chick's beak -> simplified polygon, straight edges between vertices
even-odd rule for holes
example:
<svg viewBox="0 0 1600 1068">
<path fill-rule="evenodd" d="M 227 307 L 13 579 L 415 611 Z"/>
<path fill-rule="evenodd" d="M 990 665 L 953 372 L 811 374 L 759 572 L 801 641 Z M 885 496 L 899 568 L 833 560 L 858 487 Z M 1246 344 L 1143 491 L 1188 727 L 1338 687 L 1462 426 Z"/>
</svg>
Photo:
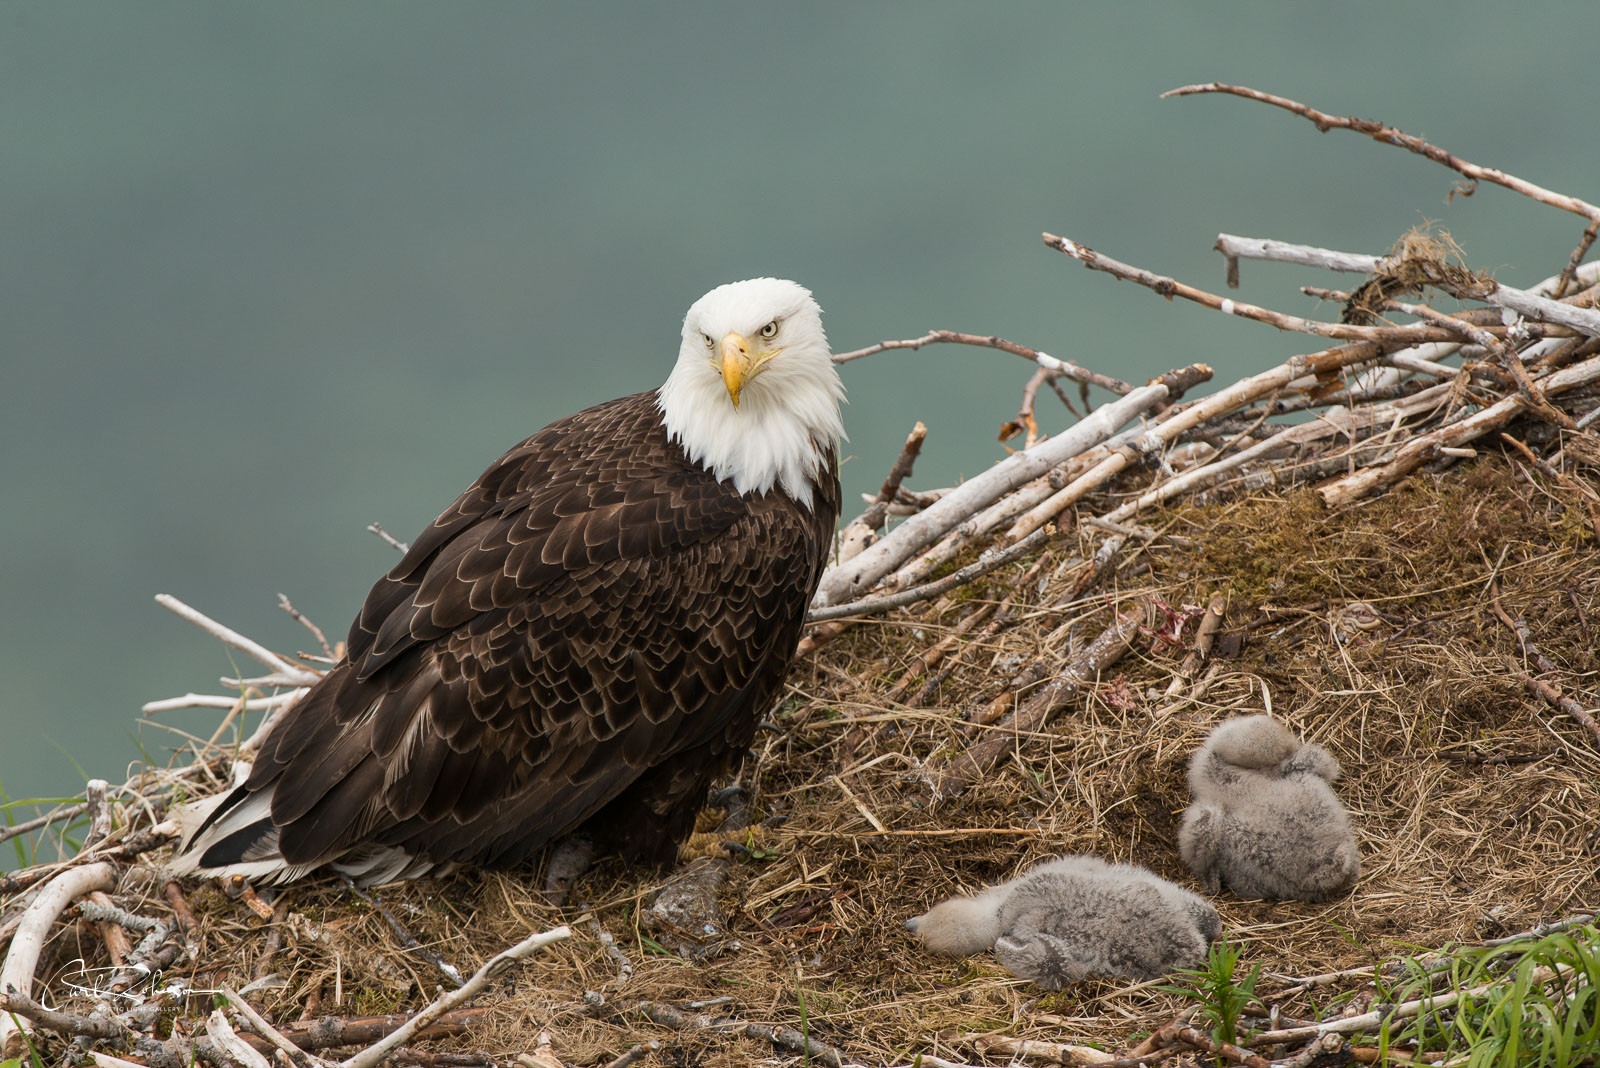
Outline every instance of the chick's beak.
<svg viewBox="0 0 1600 1068">
<path fill-rule="evenodd" d="M 721 372 L 726 389 L 735 407 L 738 407 L 740 393 L 749 376 L 751 365 L 748 342 L 745 337 L 736 332 L 730 332 L 721 340 Z"/>
</svg>

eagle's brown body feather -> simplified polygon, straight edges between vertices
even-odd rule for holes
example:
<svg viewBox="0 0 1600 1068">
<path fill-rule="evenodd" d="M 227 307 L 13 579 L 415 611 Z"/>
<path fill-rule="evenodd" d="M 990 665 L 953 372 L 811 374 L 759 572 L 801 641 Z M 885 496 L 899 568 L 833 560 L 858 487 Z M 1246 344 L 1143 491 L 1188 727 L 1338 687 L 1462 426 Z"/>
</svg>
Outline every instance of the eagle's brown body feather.
<svg viewBox="0 0 1600 1068">
<path fill-rule="evenodd" d="M 793 658 L 806 608 L 825 565 L 841 500 L 830 441 L 808 508 L 780 489 L 743 495 L 690 460 L 663 428 L 654 390 L 599 405 L 544 428 L 502 456 L 421 535 L 400 563 L 374 586 L 349 633 L 347 654 L 268 734 L 248 780 L 207 819 L 208 824 L 251 795 L 271 789 L 270 819 L 213 842 L 199 861 L 206 868 L 250 860 L 270 847 L 297 868 L 330 863 L 358 848 L 393 847 L 432 865 L 465 862 L 501 867 L 521 861 L 553 838 L 581 828 L 630 860 L 670 862 L 715 777 L 740 763 Z"/>
</svg>

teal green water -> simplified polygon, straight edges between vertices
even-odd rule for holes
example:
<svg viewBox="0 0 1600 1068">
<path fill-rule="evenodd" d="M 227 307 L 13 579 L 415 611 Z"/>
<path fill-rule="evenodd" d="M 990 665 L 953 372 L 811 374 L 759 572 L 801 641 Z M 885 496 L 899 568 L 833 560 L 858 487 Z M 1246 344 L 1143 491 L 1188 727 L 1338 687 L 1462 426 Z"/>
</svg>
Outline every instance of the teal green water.
<svg viewBox="0 0 1600 1068">
<path fill-rule="evenodd" d="M 1558 270 L 1581 230 L 1575 219 L 1493 188 L 1447 204 L 1452 175 L 1421 159 L 1236 99 L 1157 100 L 1163 89 L 1212 78 L 1255 84 L 1337 112 L 1384 118 L 1470 158 L 1591 199 L 1598 197 L 1592 83 L 1600 4 L 1016 4 L 224 3 L 11 4 L 0 7 L 0 651 L 0 779 L 13 796 L 79 790 L 83 769 L 119 781 L 140 737 L 158 753 L 170 738 L 135 721 L 142 701 L 214 687 L 233 667 L 219 645 L 153 605 L 168 591 L 276 648 L 306 648 L 308 637 L 274 606 L 279 591 L 337 635 L 393 552 L 362 530 L 374 519 L 407 538 L 508 445 L 562 413 L 658 383 L 670 368 L 683 309 L 713 284 L 761 273 L 795 277 L 816 290 L 837 350 L 939 327 L 1003 334 L 1130 380 L 1203 359 L 1231 379 L 1312 346 L 1090 274 L 1039 243 L 1046 228 L 1128 261 L 1219 290 L 1218 230 L 1377 252 L 1425 216 L 1452 230 L 1475 264 L 1524 283 Z M 849 490 L 874 487 L 915 419 L 931 428 L 915 484 L 945 484 L 1002 456 L 994 431 L 1014 411 L 1029 365 L 998 353 L 947 349 L 886 355 L 848 366 Z M 1294 287 L 1339 281 L 1296 269 L 1246 265 L 1244 297 L 1304 314 L 1326 314 Z M 209 734 L 213 715 L 168 716 L 176 726 Z"/>
</svg>

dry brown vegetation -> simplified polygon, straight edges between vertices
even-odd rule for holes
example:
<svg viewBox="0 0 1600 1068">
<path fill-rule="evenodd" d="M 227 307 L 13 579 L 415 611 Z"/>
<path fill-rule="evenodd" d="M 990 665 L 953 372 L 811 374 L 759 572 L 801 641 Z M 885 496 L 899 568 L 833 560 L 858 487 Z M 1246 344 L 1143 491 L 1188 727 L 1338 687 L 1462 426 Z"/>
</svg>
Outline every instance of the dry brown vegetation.
<svg viewBox="0 0 1600 1068">
<path fill-rule="evenodd" d="M 637 1004 L 730 1000 L 698 1011 L 801 1030 L 859 1063 L 903 1063 L 920 1051 L 979 1064 L 977 1036 L 993 1034 L 1123 1049 L 1185 1007 L 1175 995 L 1100 979 L 1042 997 L 982 956 L 959 962 L 927 956 L 900 924 L 937 899 L 1010 876 L 1022 863 L 1073 850 L 1137 862 L 1184 883 L 1175 845 L 1187 757 L 1221 717 L 1271 707 L 1346 767 L 1339 790 L 1358 826 L 1365 868 L 1355 894 L 1329 905 L 1218 899 L 1227 937 L 1265 967 L 1269 998 L 1302 977 L 1364 966 L 1423 947 L 1501 936 L 1593 905 L 1597 889 L 1593 812 L 1600 810 L 1600 750 L 1587 730 L 1529 693 L 1506 664 L 1524 662 L 1515 634 L 1495 616 L 1492 597 L 1527 624 L 1566 689 L 1588 689 L 1598 667 L 1591 627 L 1600 624 L 1600 578 L 1587 511 L 1513 457 L 1495 454 L 1336 514 L 1305 489 L 1177 510 L 1161 518 L 1164 535 L 1128 561 L 1110 589 L 1071 612 L 1040 610 L 1075 580 L 1094 539 L 1085 533 L 1056 537 L 1038 559 L 996 574 L 958 599 L 855 628 L 804 664 L 745 778 L 755 793 L 757 827 L 732 839 L 750 850 L 728 864 L 726 937 L 693 962 L 658 948 L 665 937 L 640 925 L 654 879 L 604 862 L 578 883 L 575 906 L 545 904 L 537 873 L 476 874 L 385 889 L 380 899 L 432 951 L 465 967 L 537 930 L 568 922 L 577 931 L 502 983 L 469 1031 L 435 1048 L 510 1058 L 548 1030 L 564 1063 L 600 1064 L 640 1041 L 660 1041 L 659 1064 L 740 1065 L 774 1057 L 772 1042 L 705 1028 L 678 1030 L 653 1022 Z M 280 1025 L 303 1017 L 312 998 L 324 1014 L 359 1015 L 416 1010 L 441 978 L 402 946 L 381 916 L 338 886 L 292 888 L 269 921 L 212 887 L 189 892 L 199 923 L 193 958 L 168 974 L 202 990 L 275 977 L 249 994 Z M 1005 691 L 1017 665 L 1042 654 L 1061 664 L 1118 611 L 1157 599 L 1187 620 L 1217 590 L 1230 598 L 1215 654 L 1193 697 L 1164 695 L 1188 643 L 1151 632 L 1088 699 L 1014 745 L 995 773 L 956 799 L 934 801 L 923 767 L 970 742 L 965 716 Z M 924 704 L 886 704 L 881 698 L 927 645 L 985 604 L 1014 591 L 1025 606 L 1015 627 L 961 647 L 959 665 Z M 92 981 L 110 965 L 99 932 L 78 923 L 55 937 L 52 989 L 61 1007 L 88 1006 L 59 983 Z M 1359 991 L 1360 976 L 1276 1002 L 1285 1016 L 1314 1017 L 1338 989 Z M 116 898 L 134 913 L 166 912 L 158 884 L 128 878 Z M 592 917 L 616 938 L 633 967 L 625 983 L 589 925 Z M 599 1012 L 583 1001 L 586 990 L 606 995 Z M 262 966 L 276 927 L 283 947 Z M 1592 468 L 1571 475 L 1598 484 Z"/>
</svg>

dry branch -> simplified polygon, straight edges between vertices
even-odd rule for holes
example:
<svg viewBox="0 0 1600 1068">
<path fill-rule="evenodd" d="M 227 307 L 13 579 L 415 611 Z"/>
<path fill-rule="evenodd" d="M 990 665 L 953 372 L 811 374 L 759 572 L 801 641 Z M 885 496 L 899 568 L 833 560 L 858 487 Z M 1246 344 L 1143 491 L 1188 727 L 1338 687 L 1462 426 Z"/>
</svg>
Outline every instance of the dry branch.
<svg viewBox="0 0 1600 1068">
<path fill-rule="evenodd" d="M 780 1047 L 806 1056 L 832 1068 L 842 1068 L 843 1060 L 838 1051 L 793 1029 L 749 1022 L 732 1017 L 713 1016 L 685 1011 L 674 1006 L 642 999 L 635 1007 L 638 1011 L 657 1024 L 677 1030 L 698 1030 L 733 1031 L 753 1039 L 769 1041 Z"/>
<path fill-rule="evenodd" d="M 1128 649 L 1143 624 L 1142 620 L 1122 619 L 1100 635 L 1053 680 L 1004 721 L 990 736 L 948 761 L 930 761 L 924 772 L 936 797 L 950 797 L 960 793 L 987 774 L 1002 757 L 1015 746 L 1017 737 L 1040 729 L 1056 711 L 1066 706 L 1086 685 L 1094 682 L 1101 673 L 1117 662 Z"/>
<path fill-rule="evenodd" d="M 17 993 L 25 997 L 31 996 L 33 980 L 46 935 L 58 916 L 74 901 L 93 892 L 110 890 L 114 883 L 114 872 L 110 864 L 102 862 L 66 870 L 50 881 L 28 907 L 0 967 L 0 993 Z M 8 1012 L 0 1015 L 0 1059 L 20 1055 L 22 1043 L 15 1016 Z"/>
<path fill-rule="evenodd" d="M 32 832 L 62 821 L 75 819 L 87 810 L 87 804 L 77 804 L 63 807 L 39 817 L 0 829 L 0 843 L 15 837 Z"/>
<path fill-rule="evenodd" d="M 1030 552 L 1045 540 L 1048 531 L 1038 530 L 1005 549 L 986 551 L 977 561 L 938 581 L 879 597 L 865 599 L 841 605 L 812 610 L 807 617 L 807 623 L 817 623 L 847 617 L 864 617 L 881 614 L 897 608 L 933 598 L 981 577 Z"/>
<path fill-rule="evenodd" d="M 392 1033 L 410 1019 L 409 1015 L 396 1013 L 374 1016 L 348 1017 L 323 1016 L 310 1023 L 281 1029 L 282 1035 L 301 1050 L 310 1051 L 362 1043 L 369 1044 Z M 486 1018 L 490 1010 L 482 1007 L 452 1009 L 412 1035 L 412 1041 L 461 1034 Z M 264 1038 L 254 1044 L 263 1052 L 269 1052 L 271 1044 Z"/>
<path fill-rule="evenodd" d="M 258 660 L 288 680 L 287 685 L 306 686 L 315 682 L 320 676 L 267 649 L 258 643 L 221 624 L 171 595 L 159 593 L 155 598 L 157 603 L 216 637 L 228 645 Z"/>
<path fill-rule="evenodd" d="M 1085 267 L 1107 273 L 1122 280 L 1136 282 L 1168 299 L 1180 297 L 1227 314 L 1263 323 L 1284 331 L 1298 332 L 1337 340 L 1362 341 L 1404 345 L 1452 340 L 1453 332 L 1438 327 L 1418 326 L 1379 327 L 1311 320 L 1213 294 L 1170 278 L 1140 269 L 1103 255 L 1085 245 L 1061 236 L 1045 233 L 1043 239 L 1046 244 L 1083 263 Z M 1565 327 L 1530 329 L 1530 335 L 1564 334 Z M 1511 328 L 1502 326 L 1484 327 L 1492 336 L 1504 336 Z"/>
<path fill-rule="evenodd" d="M 878 492 L 861 515 L 846 525 L 838 537 L 838 557 L 841 562 L 854 556 L 876 539 L 877 533 L 883 526 L 905 478 L 910 476 L 927 431 L 925 424 L 918 421 L 909 435 L 900 453 Z"/>
<path fill-rule="evenodd" d="M 1070 361 L 1062 360 L 1043 352 L 991 335 L 980 335 L 941 330 L 934 330 L 918 338 L 880 342 L 865 348 L 832 356 L 835 363 L 844 363 L 886 351 L 900 349 L 918 349 L 928 344 L 951 343 L 991 348 L 1011 353 L 1035 362 L 1043 371 L 1071 379 L 1085 385 L 1094 385 L 1120 395 L 1131 393 L 1134 387 L 1129 383 L 1085 369 Z"/>
<path fill-rule="evenodd" d="M 460 988 L 442 993 L 434 1002 L 382 1039 L 341 1063 L 339 1068 L 376 1068 L 389 1053 L 412 1039 L 416 1033 L 428 1027 L 451 1010 L 474 996 L 496 978 L 544 946 L 569 937 L 572 932 L 568 926 L 563 925 L 531 936 L 487 961 Z"/>
<path fill-rule="evenodd" d="M 1217 1040 L 1193 1027 L 1183 1027 L 1176 1030 L 1175 1037 L 1198 1049 L 1202 1049 L 1230 1062 L 1244 1065 L 1248 1068 L 1269 1068 L 1269 1063 L 1267 1059 L 1235 1045 Z"/>
<path fill-rule="evenodd" d="M 1209 655 L 1216 635 L 1226 610 L 1227 594 L 1219 592 L 1212 595 L 1197 630 L 1194 642 L 1190 652 L 1180 666 L 1166 692 L 1168 696 L 1174 696 L 1181 692 L 1194 677 L 1200 666 Z"/>
<path fill-rule="evenodd" d="M 1279 107 L 1308 119 L 1322 132 L 1337 128 L 1362 133 L 1382 143 L 1399 146 L 1437 162 L 1475 181 L 1486 181 L 1505 187 L 1544 204 L 1582 216 L 1592 223 L 1600 222 L 1600 208 L 1578 198 L 1554 192 L 1501 171 L 1472 164 L 1446 151 L 1399 130 L 1374 121 L 1327 114 L 1287 98 L 1236 85 L 1214 82 L 1183 86 L 1162 94 L 1162 98 L 1211 93 L 1232 94 Z"/>
</svg>

